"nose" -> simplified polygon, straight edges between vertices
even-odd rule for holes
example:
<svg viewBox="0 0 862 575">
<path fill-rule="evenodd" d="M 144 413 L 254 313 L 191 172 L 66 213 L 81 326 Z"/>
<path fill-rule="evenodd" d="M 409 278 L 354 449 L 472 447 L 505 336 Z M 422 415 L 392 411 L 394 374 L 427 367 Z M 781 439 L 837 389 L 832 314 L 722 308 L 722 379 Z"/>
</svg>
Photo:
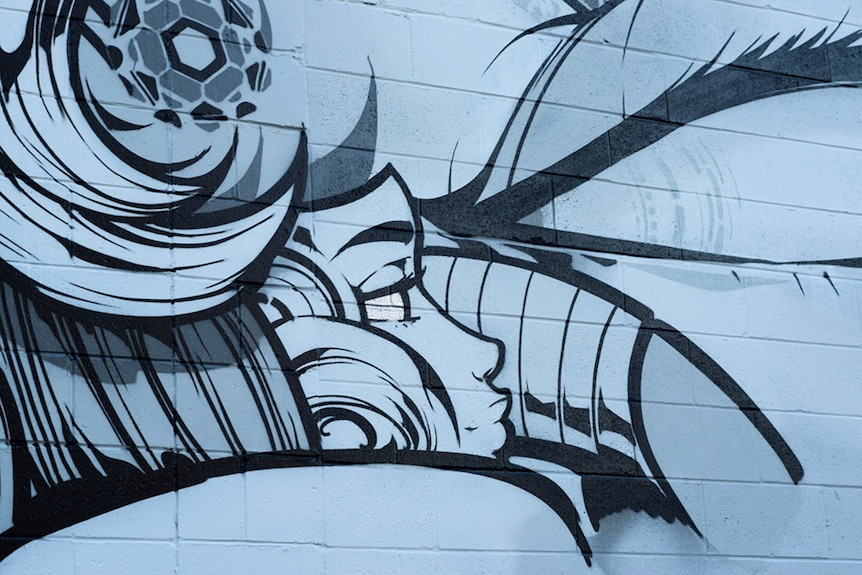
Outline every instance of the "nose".
<svg viewBox="0 0 862 575">
<path fill-rule="evenodd" d="M 472 331 L 471 336 L 474 338 L 475 354 L 473 361 L 475 362 L 472 368 L 472 375 L 478 381 L 483 382 L 497 392 L 503 391 L 495 387 L 492 383 L 500 372 L 504 363 L 505 355 L 505 349 L 502 342 L 488 338 Z"/>
<path fill-rule="evenodd" d="M 430 300 L 422 289 L 410 290 L 410 300 L 421 319 L 414 324 L 410 330 L 398 333 L 399 337 L 409 345 L 424 358 L 440 378 L 444 386 L 452 390 L 473 383 L 478 384 L 470 386 L 473 391 L 483 390 L 501 392 L 505 391 L 494 387 L 491 383 L 502 370 L 504 358 L 504 347 L 501 342 L 478 333 L 458 321 L 458 317 L 445 312 Z"/>
</svg>

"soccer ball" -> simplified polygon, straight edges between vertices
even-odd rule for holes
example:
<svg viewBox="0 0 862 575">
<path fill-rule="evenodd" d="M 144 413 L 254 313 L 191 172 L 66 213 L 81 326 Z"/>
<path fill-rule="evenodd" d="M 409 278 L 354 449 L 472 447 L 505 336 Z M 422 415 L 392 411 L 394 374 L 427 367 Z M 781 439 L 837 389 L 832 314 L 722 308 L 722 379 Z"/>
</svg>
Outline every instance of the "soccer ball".
<svg viewBox="0 0 862 575">
<path fill-rule="evenodd" d="M 128 96 L 144 107 L 152 108 L 155 119 L 181 128 L 188 121 L 209 132 L 216 131 L 223 120 L 244 118 L 255 111 L 254 95 L 265 90 L 271 85 L 273 75 L 266 60 L 272 49 L 272 31 L 262 0 L 119 0 L 110 7 L 110 24 L 96 33 L 105 46 L 102 52 L 107 64 L 114 70 Z"/>
<path fill-rule="evenodd" d="M 283 66 L 287 59 L 273 56 L 273 31 L 263 0 L 115 0 L 107 2 L 88 2 L 86 12 L 72 18 L 69 25 L 68 53 L 69 71 L 75 98 L 91 133 L 114 155 L 134 170 L 168 183 L 195 180 L 194 186 L 206 186 L 210 192 L 228 185 L 227 164 L 237 175 L 253 167 L 262 134 L 257 117 L 267 124 L 278 120 L 282 96 L 274 94 L 273 62 Z M 289 147 L 292 134 L 286 133 L 268 138 L 268 146 Z"/>
<path fill-rule="evenodd" d="M 247 96 L 252 93 L 265 90 L 271 85 L 271 74 L 266 59 L 272 48 L 271 30 L 263 4 L 252 7 L 241 0 L 147 0 L 139 8 L 138 25 L 128 33 L 129 39 L 123 39 L 124 59 L 117 72 L 131 97 L 158 106 L 155 118 L 179 126 L 183 121 L 181 114 L 188 114 L 197 125 L 208 131 L 216 130 L 218 121 L 229 117 L 242 118 L 255 111 L 256 106 Z M 119 2 L 112 7 L 117 25 L 123 27 L 120 10 L 124 2 Z"/>
</svg>

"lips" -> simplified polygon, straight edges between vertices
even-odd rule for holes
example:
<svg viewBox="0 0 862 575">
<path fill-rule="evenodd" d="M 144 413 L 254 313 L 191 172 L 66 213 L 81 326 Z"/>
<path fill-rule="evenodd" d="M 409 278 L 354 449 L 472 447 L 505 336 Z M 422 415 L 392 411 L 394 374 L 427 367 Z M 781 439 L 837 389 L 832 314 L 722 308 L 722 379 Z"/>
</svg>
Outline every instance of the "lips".
<svg viewBox="0 0 862 575">
<path fill-rule="evenodd" d="M 488 406 L 486 412 L 489 417 L 494 417 L 496 422 L 500 422 L 508 411 L 511 404 L 511 397 L 507 396 L 503 396 Z"/>
<path fill-rule="evenodd" d="M 483 406 L 478 405 L 462 405 L 460 410 L 456 400 L 456 406 L 461 430 L 460 445 L 462 452 L 476 455 L 491 456 L 506 443 L 507 435 L 506 427 L 503 422 L 511 403 L 511 398 L 507 396 L 499 396 L 489 389 L 480 396 L 484 399 L 489 396 L 499 397 L 491 403 Z"/>
</svg>

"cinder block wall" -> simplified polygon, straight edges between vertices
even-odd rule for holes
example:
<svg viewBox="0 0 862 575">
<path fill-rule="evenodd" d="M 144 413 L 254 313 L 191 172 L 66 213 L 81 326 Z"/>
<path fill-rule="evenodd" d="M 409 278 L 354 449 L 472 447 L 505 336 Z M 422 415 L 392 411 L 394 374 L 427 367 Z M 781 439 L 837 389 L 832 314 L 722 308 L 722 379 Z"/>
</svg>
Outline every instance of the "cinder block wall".
<svg viewBox="0 0 862 575">
<path fill-rule="evenodd" d="M 392 573 L 847 574 L 862 572 L 862 384 L 862 235 L 862 105 L 862 3 L 855 0 L 363 0 L 0 0 L 0 434 L 0 572 L 14 574 Z"/>
</svg>

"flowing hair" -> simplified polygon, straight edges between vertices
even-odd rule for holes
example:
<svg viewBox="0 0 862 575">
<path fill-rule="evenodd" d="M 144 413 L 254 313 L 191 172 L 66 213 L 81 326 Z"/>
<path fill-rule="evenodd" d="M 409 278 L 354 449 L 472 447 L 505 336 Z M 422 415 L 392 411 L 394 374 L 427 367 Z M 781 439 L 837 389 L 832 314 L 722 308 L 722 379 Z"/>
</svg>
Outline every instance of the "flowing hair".
<svg viewBox="0 0 862 575">
<path fill-rule="evenodd" d="M 124 34 L 134 21 L 116 20 L 101 0 L 33 0 L 22 43 L 13 51 L 0 53 L 1 105 L 6 136 L 0 150 L 0 258 L 42 294 L 84 310 L 139 317 L 163 317 L 201 312 L 230 299 L 237 292 L 237 281 L 262 278 L 276 248 L 283 244 L 294 222 L 296 199 L 303 197 L 307 168 L 305 131 L 285 129 L 272 133 L 248 122 L 232 124 L 221 118 L 204 126 L 220 132 L 207 136 L 190 121 L 183 124 L 176 113 L 168 123 L 149 116 L 135 124 L 96 95 L 100 73 L 111 73 L 127 55 L 101 39 Z M 184 137 L 199 149 L 185 150 L 180 145 Z M 126 13 L 138 12 L 132 0 Z"/>
</svg>

